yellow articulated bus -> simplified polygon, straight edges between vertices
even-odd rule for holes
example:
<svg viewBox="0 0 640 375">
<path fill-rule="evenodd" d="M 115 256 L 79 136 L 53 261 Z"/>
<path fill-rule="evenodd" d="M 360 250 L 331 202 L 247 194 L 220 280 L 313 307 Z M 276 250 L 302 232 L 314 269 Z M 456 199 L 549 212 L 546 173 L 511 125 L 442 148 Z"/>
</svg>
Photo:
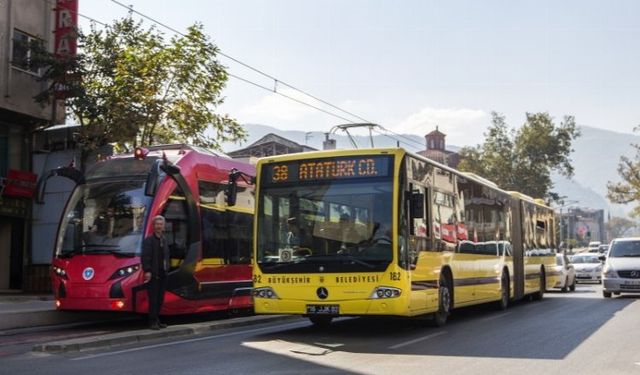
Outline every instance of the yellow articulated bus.
<svg viewBox="0 0 640 375">
<path fill-rule="evenodd" d="M 444 325 L 452 308 L 491 302 L 501 309 L 505 309 L 510 301 L 529 296 L 541 299 L 546 289 L 554 286 L 559 275 L 553 273 L 555 262 L 555 230 L 553 210 L 539 201 L 518 193 L 500 190 L 494 183 L 469 173 L 461 172 L 399 148 L 386 149 L 332 150 L 264 158 L 258 162 L 256 181 L 256 206 L 254 223 L 253 292 L 255 312 L 259 314 L 295 314 L 307 316 L 315 325 L 327 325 L 337 316 L 414 316 L 430 314 L 435 325 Z"/>
</svg>

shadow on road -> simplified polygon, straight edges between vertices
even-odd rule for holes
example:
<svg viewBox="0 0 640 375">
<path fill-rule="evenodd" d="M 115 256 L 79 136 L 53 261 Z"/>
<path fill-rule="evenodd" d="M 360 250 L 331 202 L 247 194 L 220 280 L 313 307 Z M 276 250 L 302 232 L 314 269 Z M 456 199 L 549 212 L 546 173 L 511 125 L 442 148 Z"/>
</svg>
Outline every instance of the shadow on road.
<svg viewBox="0 0 640 375">
<path fill-rule="evenodd" d="M 539 302 L 522 302 L 511 305 L 507 311 L 496 312 L 489 304 L 455 310 L 445 328 L 430 328 L 417 319 L 361 318 L 338 321 L 325 329 L 316 329 L 312 326 L 255 337 L 266 341 L 279 340 L 322 347 L 326 343 L 334 343 L 326 347 L 332 350 L 357 353 L 487 357 L 541 359 L 562 359 L 579 346 L 615 315 L 640 297 L 626 296 L 611 299 L 595 298 L 587 294 L 600 293 L 599 289 L 583 290 L 577 295 L 555 293 Z"/>
</svg>

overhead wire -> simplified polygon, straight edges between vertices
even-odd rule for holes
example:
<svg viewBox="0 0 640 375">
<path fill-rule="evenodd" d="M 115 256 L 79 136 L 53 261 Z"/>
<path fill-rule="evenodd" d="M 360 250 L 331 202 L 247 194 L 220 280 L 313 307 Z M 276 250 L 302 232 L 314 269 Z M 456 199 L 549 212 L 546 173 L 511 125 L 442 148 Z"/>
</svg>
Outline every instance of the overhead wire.
<svg viewBox="0 0 640 375">
<path fill-rule="evenodd" d="M 279 84 L 292 89 L 304 95 L 341 112 L 355 118 L 367 122 L 371 122 L 358 115 L 337 106 L 329 102 L 309 93 L 294 86 L 280 79 L 234 57 L 219 50 L 216 53 L 246 68 L 274 81 L 274 89 L 268 91 L 277 92 L 275 88 Z M 186 37 L 187 35 L 180 31 L 154 18 L 134 9 L 132 6 L 129 6 L 117 0 L 109 0 L 112 2 L 140 16 L 181 36 Z M 345 120 L 353 124 L 354 120 Z"/>
<path fill-rule="evenodd" d="M 259 69 L 223 52 L 216 48 L 216 53 L 250 70 L 271 80 L 275 83 L 273 88 L 268 87 L 232 73 L 227 73 L 229 77 L 233 78 L 256 87 L 273 93 L 297 103 L 303 105 L 352 124 L 356 122 L 353 120 L 341 115 L 283 93 L 277 90 L 277 84 L 285 86 L 314 100 L 337 110 L 356 119 L 369 123 L 374 123 L 363 117 L 344 109 L 314 95 L 302 90 Z M 424 147 L 421 143 L 403 135 L 392 131 L 380 125 L 375 124 L 381 129 L 395 136 L 374 130 L 378 134 L 395 140 L 406 145 L 420 150 Z M 187 37 L 186 34 L 174 28 L 123 3 L 117 0 L 109 0 L 117 5 L 181 36 Z M 78 16 L 100 25 L 107 26 L 107 24 L 94 18 L 77 11 L 72 11 Z M 58 5 L 49 0 L 42 0 L 55 8 Z M 200 43 L 206 44 L 204 41 L 200 40 Z M 213 44 L 207 43 L 208 46 Z"/>
</svg>

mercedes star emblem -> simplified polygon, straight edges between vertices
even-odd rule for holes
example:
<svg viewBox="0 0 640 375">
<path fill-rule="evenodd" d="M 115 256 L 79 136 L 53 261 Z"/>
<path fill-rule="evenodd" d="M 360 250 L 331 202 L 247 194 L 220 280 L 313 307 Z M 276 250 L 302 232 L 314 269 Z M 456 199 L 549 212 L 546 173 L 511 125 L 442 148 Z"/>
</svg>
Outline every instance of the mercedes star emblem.
<svg viewBox="0 0 640 375">
<path fill-rule="evenodd" d="M 328 291 L 326 288 L 322 287 L 319 287 L 316 292 L 317 296 L 321 299 L 326 299 L 328 296 Z"/>
</svg>

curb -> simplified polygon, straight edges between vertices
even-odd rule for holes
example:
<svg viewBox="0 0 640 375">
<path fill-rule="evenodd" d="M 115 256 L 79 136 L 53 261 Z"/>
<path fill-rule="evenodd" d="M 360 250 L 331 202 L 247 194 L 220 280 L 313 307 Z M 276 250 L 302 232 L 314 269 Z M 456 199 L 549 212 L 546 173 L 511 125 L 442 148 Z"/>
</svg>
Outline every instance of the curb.
<svg viewBox="0 0 640 375">
<path fill-rule="evenodd" d="M 217 330 L 255 325 L 260 324 L 283 320 L 289 320 L 300 319 L 300 316 L 280 315 L 265 315 L 261 316 L 244 317 L 204 323 L 198 323 L 173 326 L 167 328 L 159 331 L 155 331 L 147 329 L 115 333 L 89 337 L 58 341 L 34 345 L 32 349 L 33 352 L 56 354 L 74 352 L 78 352 L 102 348 L 108 348 L 166 338 L 195 335 Z"/>
</svg>

